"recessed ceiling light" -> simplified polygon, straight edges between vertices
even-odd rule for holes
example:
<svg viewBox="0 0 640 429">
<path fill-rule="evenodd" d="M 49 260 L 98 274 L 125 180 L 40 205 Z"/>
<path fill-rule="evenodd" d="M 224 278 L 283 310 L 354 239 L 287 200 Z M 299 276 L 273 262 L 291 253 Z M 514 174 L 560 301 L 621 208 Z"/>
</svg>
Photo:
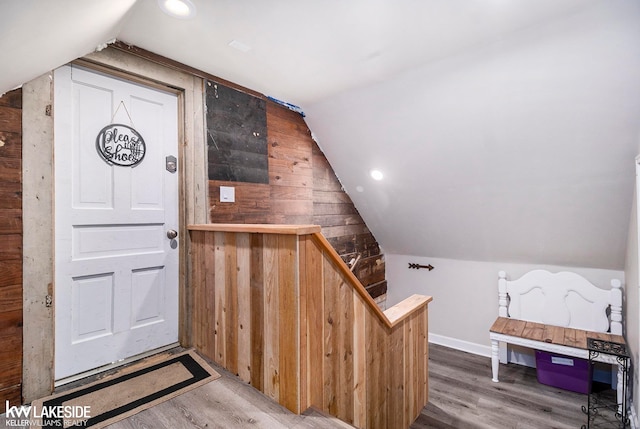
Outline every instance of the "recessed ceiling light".
<svg viewBox="0 0 640 429">
<path fill-rule="evenodd" d="M 384 176 L 382 172 L 378 170 L 375 169 L 370 171 L 370 174 L 373 179 L 378 181 L 382 180 Z"/>
<path fill-rule="evenodd" d="M 158 0 L 158 4 L 162 11 L 171 16 L 176 18 L 185 19 L 193 18 L 196 14 L 196 10 L 194 4 L 189 0 Z"/>
</svg>

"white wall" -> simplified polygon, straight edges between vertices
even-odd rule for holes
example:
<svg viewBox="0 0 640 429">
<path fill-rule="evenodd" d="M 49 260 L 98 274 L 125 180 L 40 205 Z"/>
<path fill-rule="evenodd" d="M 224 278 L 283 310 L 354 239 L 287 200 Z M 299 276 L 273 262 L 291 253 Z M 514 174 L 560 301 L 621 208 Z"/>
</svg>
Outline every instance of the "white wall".
<svg viewBox="0 0 640 429">
<path fill-rule="evenodd" d="M 639 379 L 640 357 L 640 317 L 639 313 L 640 299 L 640 294 L 638 288 L 640 287 L 639 258 L 638 213 L 637 204 L 638 200 L 637 195 L 638 190 L 637 185 L 632 204 L 627 246 L 625 269 L 626 286 L 624 306 L 625 322 L 625 337 L 632 355 L 633 369 L 633 403 L 636 419 L 640 412 L 640 383 Z M 637 420 L 634 427 L 638 427 Z"/>
<path fill-rule="evenodd" d="M 594 2 L 588 10 L 513 34 L 497 43 L 458 53 L 436 62 L 430 62 L 373 85 L 360 87 L 307 107 L 307 121 L 321 147 L 369 228 L 388 253 L 435 256 L 459 260 L 503 261 L 623 269 L 630 202 L 633 189 L 633 168 L 640 111 L 640 1 L 607 0 Z M 367 175 L 370 168 L 382 169 L 386 178 L 377 183 Z M 628 65 L 633 56 L 636 66 Z"/>
<path fill-rule="evenodd" d="M 624 271 L 584 268 L 492 262 L 481 262 L 387 254 L 385 258 L 388 284 L 387 305 L 390 306 L 415 293 L 433 296 L 433 300 L 429 305 L 429 333 L 432 340 L 475 353 L 490 356 L 489 328 L 498 314 L 498 271 L 505 270 L 510 278 L 515 279 L 533 269 L 547 269 L 552 272 L 563 271 L 573 271 L 579 273 L 599 287 L 610 288 L 610 279 L 617 278 L 624 282 Z M 425 269 L 408 269 L 408 263 L 431 264 L 436 268 L 430 272 Z"/>
</svg>

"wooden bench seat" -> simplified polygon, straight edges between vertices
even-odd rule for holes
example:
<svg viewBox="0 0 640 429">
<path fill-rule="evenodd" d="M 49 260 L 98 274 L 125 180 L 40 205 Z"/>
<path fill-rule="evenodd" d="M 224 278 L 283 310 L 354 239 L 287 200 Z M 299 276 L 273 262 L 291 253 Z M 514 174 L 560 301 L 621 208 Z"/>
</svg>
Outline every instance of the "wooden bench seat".
<svg viewBox="0 0 640 429">
<path fill-rule="evenodd" d="M 587 337 L 621 344 L 625 344 L 625 340 L 621 335 L 576 329 L 502 317 L 498 317 L 490 329 L 490 337 L 492 344 L 492 381 L 498 382 L 499 362 L 499 343 L 506 343 L 535 349 L 561 355 L 584 359 L 589 359 L 589 352 L 587 348 Z M 623 370 L 622 366 L 615 356 L 601 353 L 593 360 L 618 366 L 617 383 L 617 392 L 618 402 L 622 404 L 622 384 Z"/>
<path fill-rule="evenodd" d="M 502 317 L 498 317 L 490 328 L 490 333 L 502 334 L 507 336 L 518 337 L 529 340 L 570 347 L 587 350 L 587 337 L 595 338 L 600 340 L 614 342 L 624 344 L 625 340 L 621 335 L 576 329 L 567 327 L 563 327 Z"/>
</svg>

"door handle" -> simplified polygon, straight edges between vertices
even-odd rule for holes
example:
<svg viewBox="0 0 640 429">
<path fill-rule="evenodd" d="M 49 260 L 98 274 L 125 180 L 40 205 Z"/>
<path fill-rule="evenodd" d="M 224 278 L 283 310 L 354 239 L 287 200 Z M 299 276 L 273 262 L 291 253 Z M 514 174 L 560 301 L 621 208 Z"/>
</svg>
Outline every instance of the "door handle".
<svg viewBox="0 0 640 429">
<path fill-rule="evenodd" d="M 178 235 L 178 232 L 175 230 L 171 229 L 167 231 L 167 238 L 171 240 L 175 239 Z"/>
</svg>

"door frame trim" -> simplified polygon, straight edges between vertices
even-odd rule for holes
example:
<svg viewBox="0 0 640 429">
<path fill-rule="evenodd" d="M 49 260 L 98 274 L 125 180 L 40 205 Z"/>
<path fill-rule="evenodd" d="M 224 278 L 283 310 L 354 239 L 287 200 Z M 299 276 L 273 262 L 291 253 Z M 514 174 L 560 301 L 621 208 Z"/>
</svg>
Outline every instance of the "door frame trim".
<svg viewBox="0 0 640 429">
<path fill-rule="evenodd" d="M 51 394 L 54 388 L 55 321 L 53 307 L 46 307 L 47 296 L 53 296 L 54 288 L 54 175 L 53 166 L 54 132 L 51 108 L 53 104 L 53 73 L 46 73 L 23 86 L 23 264 L 23 365 L 22 396 L 25 403 Z M 179 341 L 182 346 L 190 346 L 189 290 L 187 286 L 188 269 L 187 264 L 188 244 L 187 223 L 208 223 L 206 172 L 206 143 L 204 131 L 204 80 L 191 74 L 158 64 L 115 48 L 109 48 L 93 53 L 72 63 L 120 78 L 175 93 L 178 97 L 178 156 L 179 160 L 178 209 L 180 247 L 179 262 Z"/>
</svg>

